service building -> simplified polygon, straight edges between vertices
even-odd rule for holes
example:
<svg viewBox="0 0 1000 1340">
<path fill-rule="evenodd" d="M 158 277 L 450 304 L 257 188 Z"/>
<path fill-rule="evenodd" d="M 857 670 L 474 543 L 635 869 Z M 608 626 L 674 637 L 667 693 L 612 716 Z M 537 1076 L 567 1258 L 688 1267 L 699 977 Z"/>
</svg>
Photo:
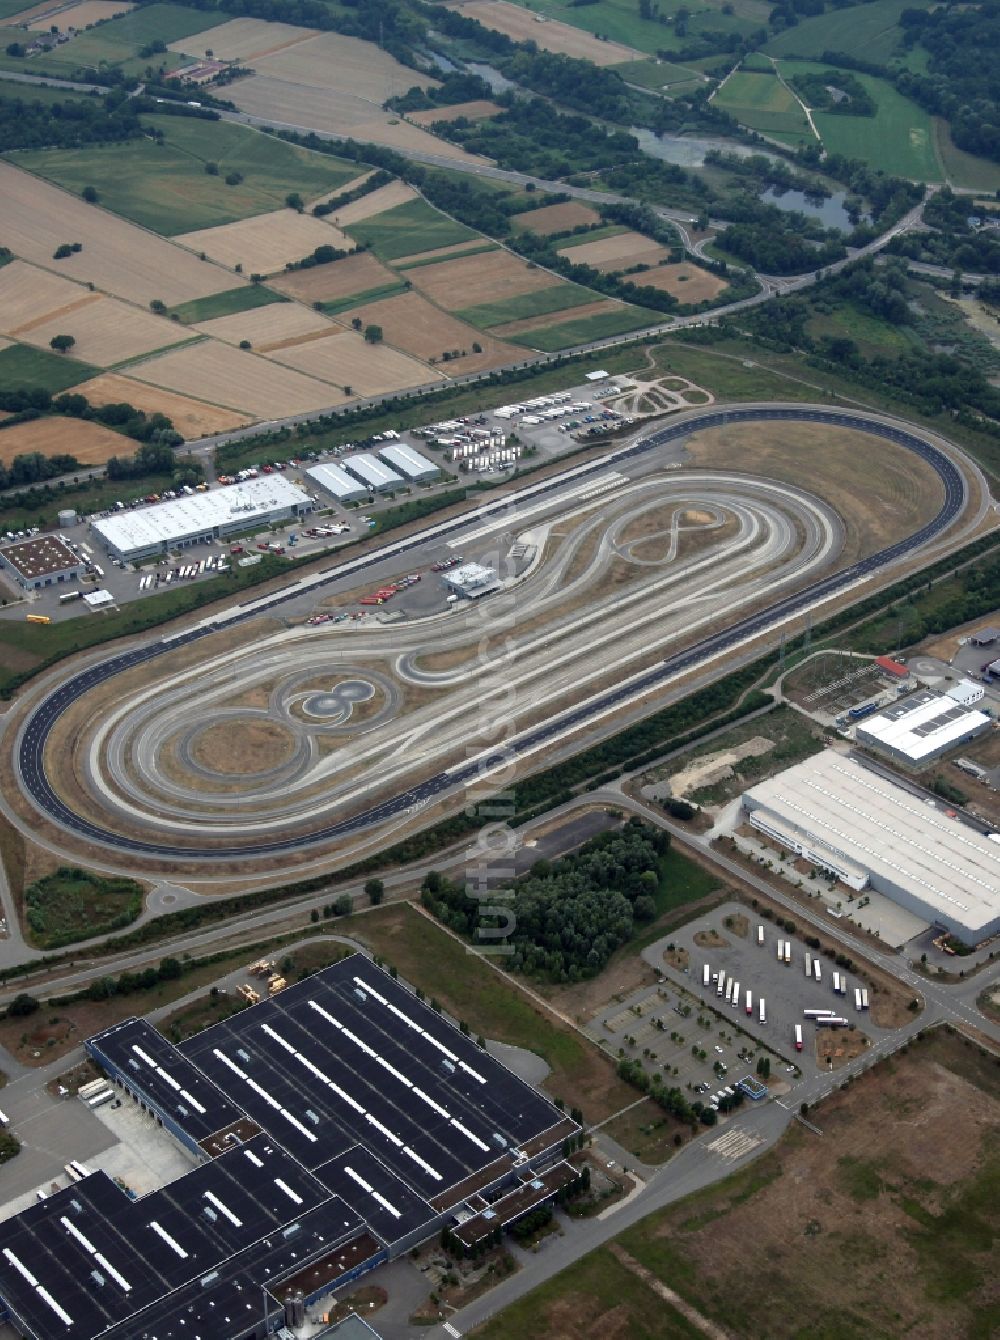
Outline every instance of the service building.
<svg viewBox="0 0 1000 1340">
<path fill-rule="evenodd" d="M 384 462 L 410 481 L 417 482 L 430 482 L 440 475 L 440 467 L 419 453 L 406 443 L 398 443 L 380 450 L 379 454 Z"/>
<path fill-rule="evenodd" d="M 305 473 L 313 482 L 341 503 L 359 500 L 368 496 L 370 490 L 339 466 L 334 464 L 322 464 L 308 469 Z"/>
<path fill-rule="evenodd" d="M 856 892 L 868 888 L 885 895 L 927 923 L 944 928 L 968 944 L 976 944 L 1000 932 L 1000 845 L 905 787 L 832 750 L 826 750 L 745 792 L 742 805 L 752 828 L 832 874 Z"/>
<path fill-rule="evenodd" d="M 400 475 L 386 465 L 371 453 L 357 453 L 342 459 L 346 469 L 364 483 L 370 491 L 388 491 L 402 486 L 404 482 Z"/>
<path fill-rule="evenodd" d="M 940 758 L 958 746 L 991 729 L 991 717 L 970 705 L 983 697 L 981 686 L 971 684 L 972 693 L 963 692 L 962 697 L 923 690 L 892 704 L 881 712 L 858 723 L 855 732 L 856 742 L 890 759 L 899 766 L 918 769 Z"/>
<path fill-rule="evenodd" d="M 135 1200 L 100 1170 L 0 1224 L 0 1310 L 31 1340 L 260 1340 L 282 1326 L 288 1304 L 308 1307 L 451 1225 L 474 1241 L 547 1200 L 577 1177 L 561 1157 L 563 1142 L 577 1133 L 577 1124 L 365 956 L 357 953 L 175 1046 L 143 1019 L 128 1019 L 87 1040 L 87 1051 L 119 1089 L 131 1095 L 189 1154 L 190 1172 Z"/>
<path fill-rule="evenodd" d="M 126 560 L 137 560 L 202 541 L 221 538 L 304 515 L 312 510 L 314 504 L 306 493 L 279 474 L 272 475 L 185 496 L 148 507 L 120 512 L 91 523 L 91 528 L 113 556 Z"/>
<path fill-rule="evenodd" d="M 0 548 L 0 568 L 11 575 L 16 583 L 26 590 L 34 590 L 78 579 L 85 571 L 85 565 L 78 555 L 59 537 L 52 535 L 41 535 Z"/>
<path fill-rule="evenodd" d="M 470 562 L 448 571 L 444 578 L 446 585 L 456 594 L 468 599 L 476 600 L 500 588 L 501 583 L 492 568 L 474 562 Z"/>
</svg>

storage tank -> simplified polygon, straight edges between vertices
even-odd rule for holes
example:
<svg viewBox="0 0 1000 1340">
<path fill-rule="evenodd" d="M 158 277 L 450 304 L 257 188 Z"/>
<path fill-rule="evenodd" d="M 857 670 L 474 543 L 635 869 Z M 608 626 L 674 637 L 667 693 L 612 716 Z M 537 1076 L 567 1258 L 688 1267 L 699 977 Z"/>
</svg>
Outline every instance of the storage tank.
<svg viewBox="0 0 1000 1340">
<path fill-rule="evenodd" d="M 58 524 L 60 529 L 64 529 L 78 524 L 78 516 L 75 509 L 63 509 L 58 512 Z"/>
</svg>

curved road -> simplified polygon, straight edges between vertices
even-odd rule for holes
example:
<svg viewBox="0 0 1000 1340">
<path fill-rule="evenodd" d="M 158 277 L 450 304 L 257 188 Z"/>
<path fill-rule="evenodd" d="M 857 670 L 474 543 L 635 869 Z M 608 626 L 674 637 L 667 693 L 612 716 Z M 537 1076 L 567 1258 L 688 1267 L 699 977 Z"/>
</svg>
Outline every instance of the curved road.
<svg viewBox="0 0 1000 1340">
<path fill-rule="evenodd" d="M 936 516 L 916 532 L 849 567 L 781 599 L 651 667 L 511 738 L 502 748 L 491 748 L 362 812 L 310 832 L 250 844 L 213 847 L 212 858 L 228 859 L 279 854 L 316 846 L 417 810 L 582 728 L 803 611 L 844 592 L 938 537 L 959 518 L 968 498 L 965 479 L 951 458 L 932 442 L 903 427 L 865 415 L 805 407 L 746 407 L 709 411 L 660 429 L 621 449 L 394 542 L 314 576 L 306 576 L 274 594 L 249 601 L 180 634 L 158 639 L 94 663 L 59 685 L 34 708 L 21 728 L 16 745 L 16 764 L 21 784 L 40 811 L 64 828 L 112 849 L 165 859 L 204 858 L 204 853 L 162 841 L 147 841 L 115 833 L 73 812 L 53 789 L 43 762 L 47 739 L 57 720 L 82 694 L 126 671 L 297 598 L 312 586 L 318 588 L 424 544 L 430 534 L 438 538 L 466 527 L 473 519 L 508 511 L 517 501 L 552 491 L 689 435 L 693 431 L 735 423 L 800 420 L 862 430 L 910 450 L 933 467 L 943 484 L 944 500 Z"/>
</svg>

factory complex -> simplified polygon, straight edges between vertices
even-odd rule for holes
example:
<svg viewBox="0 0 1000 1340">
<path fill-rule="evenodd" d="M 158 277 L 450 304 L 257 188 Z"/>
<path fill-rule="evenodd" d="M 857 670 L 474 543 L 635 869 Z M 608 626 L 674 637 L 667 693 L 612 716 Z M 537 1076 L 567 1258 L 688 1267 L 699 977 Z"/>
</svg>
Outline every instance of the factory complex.
<svg viewBox="0 0 1000 1340">
<path fill-rule="evenodd" d="M 855 732 L 856 742 L 884 755 L 894 763 L 912 769 L 921 767 L 941 757 L 956 747 L 990 730 L 993 721 L 989 715 L 973 706 L 984 698 L 983 686 L 964 679 L 943 695 L 927 690 L 921 690 L 892 704 L 879 713 L 858 723 Z"/>
<path fill-rule="evenodd" d="M 743 796 L 743 809 L 752 828 L 822 869 L 857 892 L 871 887 L 933 926 L 941 927 L 972 946 L 1000 932 L 1000 843 L 940 809 L 906 787 L 833 750 L 826 750 L 749 789 Z"/>
<path fill-rule="evenodd" d="M 197 492 L 136 510 L 126 510 L 92 522 L 91 527 L 114 557 L 128 562 L 201 542 L 249 531 L 254 528 L 305 515 L 313 509 L 313 502 L 305 492 L 279 474 L 270 474 L 206 492 Z"/>
<path fill-rule="evenodd" d="M 88 1040 L 86 1049 L 111 1080 L 158 1120 L 191 1157 L 190 1172 L 136 1199 L 98 1170 L 0 1224 L 0 1299 L 8 1317 L 31 1340 L 98 1340 L 261 1340 L 319 1300 L 449 1226 L 473 1247 L 576 1180 L 576 1170 L 560 1159 L 563 1142 L 578 1131 L 576 1123 L 365 957 L 357 953 L 175 1046 L 142 1019 L 129 1019 Z"/>
</svg>

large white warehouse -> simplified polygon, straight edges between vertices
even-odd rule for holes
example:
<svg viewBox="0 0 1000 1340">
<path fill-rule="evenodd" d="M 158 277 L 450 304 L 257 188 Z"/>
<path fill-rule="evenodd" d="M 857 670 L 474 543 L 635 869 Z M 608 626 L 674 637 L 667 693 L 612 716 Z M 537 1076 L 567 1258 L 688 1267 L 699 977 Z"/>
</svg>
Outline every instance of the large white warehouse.
<svg viewBox="0 0 1000 1340">
<path fill-rule="evenodd" d="M 746 791 L 742 801 L 751 826 L 820 867 L 831 872 L 856 891 L 869 886 L 932 925 L 941 926 L 968 944 L 976 944 L 1000 932 L 1000 845 L 908 790 L 844 755 L 827 750 Z"/>
<path fill-rule="evenodd" d="M 403 484 L 402 477 L 372 454 L 368 453 L 359 453 L 343 458 L 343 464 L 350 473 L 356 476 L 373 491 L 391 490 Z"/>
<path fill-rule="evenodd" d="M 957 698 L 955 691 L 942 695 L 926 690 L 915 693 L 891 705 L 880 713 L 859 723 L 855 731 L 855 740 L 907 768 L 920 768 L 990 729 L 993 723 L 987 714 L 972 707 L 971 703 L 984 697 L 982 687 L 970 683 L 971 692 Z M 957 690 L 969 681 L 962 681 Z"/>
<path fill-rule="evenodd" d="M 346 502 L 368 497 L 369 489 L 350 475 L 337 464 L 320 464 L 305 471 L 306 475 L 320 487 L 330 494 L 339 502 Z"/>
<path fill-rule="evenodd" d="M 384 462 L 411 481 L 424 482 L 435 479 L 440 473 L 439 466 L 427 459 L 406 443 L 399 443 L 382 449 L 379 453 Z"/>
<path fill-rule="evenodd" d="M 201 541 L 247 531 L 259 526 L 304 515 L 312 510 L 313 503 L 307 494 L 279 474 L 269 476 L 186 496 L 140 509 L 125 511 L 91 523 L 93 529 L 113 556 L 128 560 L 136 560 Z"/>
</svg>

